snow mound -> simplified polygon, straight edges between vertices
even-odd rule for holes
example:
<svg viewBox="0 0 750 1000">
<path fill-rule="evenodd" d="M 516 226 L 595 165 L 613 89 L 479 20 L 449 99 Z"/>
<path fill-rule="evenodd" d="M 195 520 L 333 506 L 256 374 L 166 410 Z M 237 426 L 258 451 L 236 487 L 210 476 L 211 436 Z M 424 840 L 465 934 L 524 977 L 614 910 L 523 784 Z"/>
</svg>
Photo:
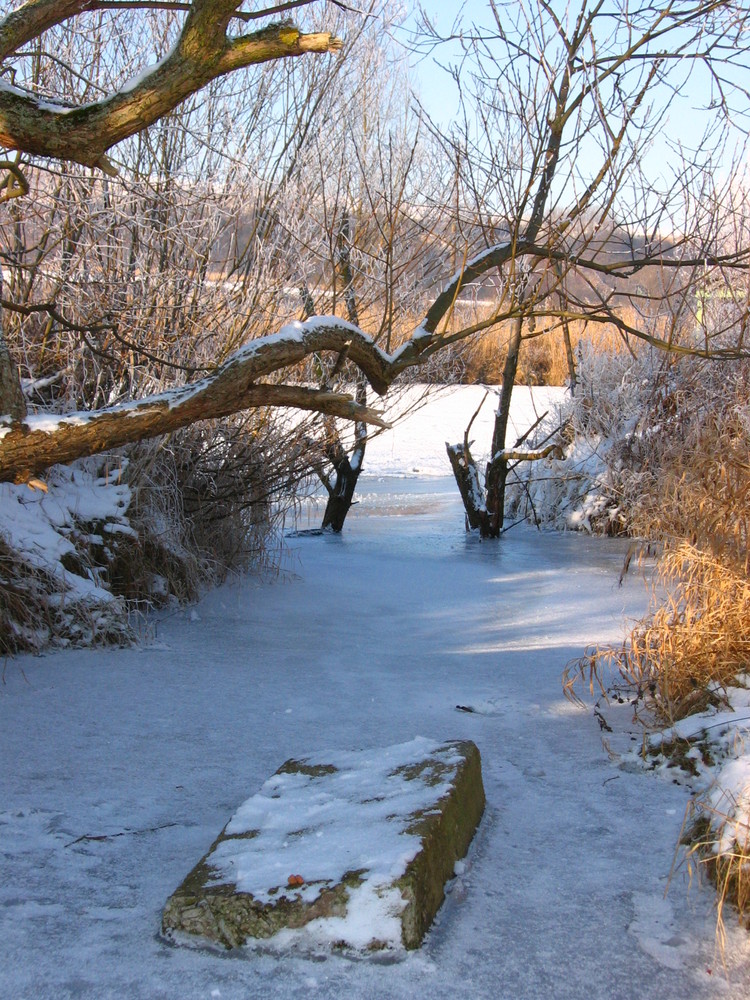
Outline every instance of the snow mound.
<svg viewBox="0 0 750 1000">
<path fill-rule="evenodd" d="M 132 545 L 136 535 L 126 515 L 131 498 L 130 490 L 122 480 L 122 468 L 113 471 L 91 462 L 73 467 L 54 466 L 45 482 L 38 481 L 36 487 L 0 484 L 0 555 L 3 598 L 0 614 L 3 626 L 2 648 L 8 653 L 24 648 L 39 649 L 51 642 L 57 645 L 88 645 L 101 641 L 126 641 L 131 637 L 123 602 L 112 595 L 107 576 L 108 568 L 119 545 Z"/>
</svg>

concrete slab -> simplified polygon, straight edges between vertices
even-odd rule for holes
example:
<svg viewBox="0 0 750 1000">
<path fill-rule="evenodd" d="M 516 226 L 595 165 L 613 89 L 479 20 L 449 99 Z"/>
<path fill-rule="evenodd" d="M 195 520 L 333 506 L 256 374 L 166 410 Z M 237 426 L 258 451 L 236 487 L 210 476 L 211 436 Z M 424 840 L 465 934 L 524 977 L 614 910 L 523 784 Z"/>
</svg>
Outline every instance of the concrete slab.
<svg viewBox="0 0 750 1000">
<path fill-rule="evenodd" d="M 237 811 L 207 853 L 168 900 L 163 913 L 162 932 L 172 940 L 235 947 L 255 942 L 275 950 L 341 948 L 369 951 L 418 948 L 444 898 L 444 885 L 453 875 L 456 862 L 465 855 L 484 810 L 484 797 L 479 750 L 471 741 L 441 743 L 417 737 L 411 742 L 376 750 L 325 753 L 288 761 Z"/>
</svg>

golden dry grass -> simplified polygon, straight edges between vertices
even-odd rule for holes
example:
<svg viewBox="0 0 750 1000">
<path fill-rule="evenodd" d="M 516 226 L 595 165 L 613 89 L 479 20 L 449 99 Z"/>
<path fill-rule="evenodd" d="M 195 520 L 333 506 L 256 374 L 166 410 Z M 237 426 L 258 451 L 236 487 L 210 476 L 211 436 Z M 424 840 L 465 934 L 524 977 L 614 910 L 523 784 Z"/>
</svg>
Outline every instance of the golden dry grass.
<svg viewBox="0 0 750 1000">
<path fill-rule="evenodd" d="M 595 648 L 567 669 L 564 680 L 566 692 L 573 695 L 576 686 L 583 681 L 592 691 L 596 687 L 604 691 L 606 668 L 613 669 L 664 722 L 671 723 L 691 713 L 705 709 L 716 687 L 727 688 L 750 666 L 750 583 L 746 575 L 717 557 L 684 540 L 673 549 L 666 549 L 659 560 L 653 610 L 632 629 L 627 641 L 620 647 Z"/>
<path fill-rule="evenodd" d="M 587 650 L 586 655 L 566 669 L 564 679 L 565 692 L 574 698 L 577 685 L 605 692 L 612 671 L 638 694 L 637 705 L 648 707 L 648 720 L 662 726 L 716 703 L 717 695 L 750 671 L 750 462 L 747 455 L 750 432 L 750 365 L 708 368 L 698 363 L 677 368 L 665 366 L 651 389 L 652 403 L 641 433 L 627 457 L 633 466 L 633 475 L 621 477 L 632 533 L 656 541 L 662 551 L 656 567 L 654 596 L 649 614 L 634 626 L 622 647 Z M 732 905 L 745 923 L 750 922 L 750 844 L 746 836 L 734 835 L 733 817 L 718 815 L 708 796 L 695 801 L 687 842 L 688 865 L 707 871 L 718 892 L 718 936 L 722 941 L 724 907 Z"/>
<path fill-rule="evenodd" d="M 562 327 L 545 329 L 544 320 L 525 327 L 516 380 L 519 385 L 565 385 L 570 375 Z M 457 346 L 456 350 L 463 362 L 465 383 L 497 384 L 501 382 L 512 321 L 507 321 Z M 613 326 L 585 323 L 577 319 L 567 324 L 573 355 L 577 355 L 580 343 L 584 341 L 596 352 L 608 354 L 624 352 L 627 348 L 620 333 Z M 472 322 L 481 322 L 489 313 L 488 307 L 477 307 L 472 316 Z"/>
<path fill-rule="evenodd" d="M 705 798 L 691 801 L 686 813 L 681 841 L 686 850 L 686 864 L 690 877 L 706 875 L 716 888 L 717 896 L 717 912 L 716 929 L 719 948 L 723 952 L 726 937 L 724 917 L 728 907 L 738 914 L 740 922 L 750 930 L 750 847 L 745 836 L 740 845 L 736 836 L 736 822 L 734 817 L 717 811 Z M 717 850 L 715 846 L 726 839 L 733 845 Z M 727 830 L 732 834 L 727 839 Z"/>
<path fill-rule="evenodd" d="M 607 663 L 649 700 L 660 718 L 670 722 L 703 707 L 701 693 L 712 685 L 726 686 L 750 667 L 750 556 L 747 543 L 750 532 L 750 462 L 748 458 L 748 391 L 750 372 L 747 366 L 729 371 L 696 365 L 667 371 L 662 384 L 653 385 L 651 409 L 643 423 L 643 430 L 624 458 L 633 464 L 632 475 L 621 475 L 623 504 L 632 534 L 658 543 L 662 551 L 657 565 L 655 596 L 651 612 L 636 624 L 623 648 L 591 651 L 565 675 L 567 691 L 583 679 L 591 688 Z"/>
</svg>

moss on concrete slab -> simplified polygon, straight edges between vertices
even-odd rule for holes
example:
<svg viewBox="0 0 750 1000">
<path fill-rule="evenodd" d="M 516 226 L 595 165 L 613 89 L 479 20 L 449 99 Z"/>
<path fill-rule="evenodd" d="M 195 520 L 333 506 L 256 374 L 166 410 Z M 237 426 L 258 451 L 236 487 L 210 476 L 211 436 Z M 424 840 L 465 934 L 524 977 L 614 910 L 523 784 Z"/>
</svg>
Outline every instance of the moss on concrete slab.
<svg viewBox="0 0 750 1000">
<path fill-rule="evenodd" d="M 385 817 L 391 831 L 396 824 L 400 844 L 414 845 L 413 856 L 387 886 L 379 882 L 375 894 L 395 896 L 400 912 L 400 943 L 378 937 L 376 926 L 365 950 L 398 947 L 410 949 L 419 947 L 443 900 L 445 882 L 452 877 L 456 861 L 465 856 L 485 806 L 479 750 L 470 741 L 435 744 L 415 741 L 422 754 L 421 758 L 379 773 L 376 751 L 370 754 L 377 782 L 382 783 L 383 795 L 371 794 L 361 800 L 363 823 L 367 823 L 366 804 L 389 800 L 390 785 L 418 784 L 420 807 L 413 811 Z M 366 867 L 346 871 L 335 881 L 317 877 L 313 862 L 303 866 L 305 879 L 289 872 L 289 884 L 269 885 L 255 895 L 238 887 L 220 861 L 222 849 L 241 850 L 242 840 L 251 847 L 260 830 L 242 829 L 235 816 L 167 902 L 162 919 L 163 932 L 170 937 L 186 936 L 232 949 L 253 941 L 266 942 L 281 930 L 300 930 L 317 919 L 340 918 L 345 921 L 357 894 L 371 874 Z M 312 802 L 329 795 L 330 782 L 346 771 L 346 754 L 338 754 L 336 764 L 313 758 L 286 761 L 267 784 L 265 803 L 284 799 L 286 780 L 278 776 L 304 776 L 295 786 L 296 795 L 309 793 Z M 315 829 L 290 829 L 284 844 L 317 835 Z M 346 935 L 335 944 L 347 946 Z M 387 761 L 389 752 L 401 747 L 382 750 Z"/>
</svg>

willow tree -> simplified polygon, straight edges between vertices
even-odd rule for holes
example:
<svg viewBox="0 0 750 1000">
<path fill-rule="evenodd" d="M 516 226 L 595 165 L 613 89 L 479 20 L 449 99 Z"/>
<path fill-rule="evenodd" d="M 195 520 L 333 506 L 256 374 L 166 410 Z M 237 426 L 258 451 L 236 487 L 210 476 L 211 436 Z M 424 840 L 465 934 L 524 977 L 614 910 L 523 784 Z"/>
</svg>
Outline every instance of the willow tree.
<svg viewBox="0 0 750 1000">
<path fill-rule="evenodd" d="M 245 12 L 240 3 L 206 0 L 189 3 L 53 3 L 31 0 L 20 4 L 0 22 L 0 140 L 9 151 L 2 197 L 8 212 L 3 258 L 19 278 L 3 301 L 5 312 L 27 320 L 41 316 L 50 329 L 42 337 L 46 351 L 62 330 L 79 336 L 83 352 L 104 353 L 106 338 L 124 312 L 120 299 L 103 315 L 72 316 L 60 306 L 65 277 L 79 253 L 82 275 L 69 304 L 73 312 L 100 292 L 89 265 L 115 276 L 127 295 L 135 283 L 152 284 L 153 303 L 141 312 L 164 325 L 163 287 L 172 280 L 160 271 L 165 254 L 174 261 L 180 245 L 187 254 L 184 214 L 179 221 L 163 195 L 194 184 L 193 202 L 214 198 L 221 179 L 180 175 L 173 156 L 172 132 L 181 126 L 188 105 L 222 81 L 258 66 L 272 66 L 300 56 L 333 53 L 338 67 L 349 57 L 348 45 L 334 31 L 303 31 L 287 20 L 247 31 L 258 19 L 304 8 L 311 17 L 332 19 L 339 6 L 297 1 Z M 353 365 L 376 394 L 383 394 L 401 371 L 423 361 L 444 342 L 422 328 L 395 352 L 391 343 L 382 350 L 359 324 L 332 315 L 298 320 L 299 310 L 289 303 L 286 324 L 277 317 L 283 303 L 279 297 L 274 310 L 252 309 L 253 326 L 233 320 L 238 350 L 196 363 L 184 346 L 181 325 L 164 333 L 182 352 L 177 361 L 149 341 L 149 364 L 173 366 L 173 383 L 134 399 L 127 393 L 113 405 L 66 406 L 63 415 L 29 413 L 19 382 L 19 367 L 5 340 L 0 345 L 0 478 L 25 483 L 49 466 L 249 408 L 287 406 L 382 426 L 381 415 L 341 386 L 311 388 L 297 379 L 300 364 L 310 357 L 331 357 L 330 371 Z M 317 127 L 312 114 L 321 106 L 320 90 L 297 98 L 294 73 L 280 92 L 267 92 L 265 76 L 249 75 L 236 86 L 258 90 L 254 109 L 242 126 L 283 164 L 287 192 L 297 171 L 296 156 Z M 262 196 L 253 210 L 250 231 L 232 235 L 229 303 L 212 321 L 224 325 L 238 304 L 233 292 L 258 277 L 257 261 L 283 228 L 289 203 Z M 27 226 L 33 259 L 23 253 L 20 238 L 35 200 L 27 179 L 33 171 L 40 193 L 55 163 L 61 164 L 65 190 L 75 187 L 74 211 L 55 236 L 41 215 Z M 236 176 L 242 173 L 244 134 L 232 135 L 231 107 L 216 115 L 210 101 L 189 127 L 206 129 L 206 144 L 223 143 Z M 157 234 L 157 264 L 139 251 L 147 225 L 125 234 L 111 221 L 114 213 L 125 219 L 129 204 L 149 202 L 135 191 L 139 182 L 159 195 L 147 208 L 148 224 Z M 134 62 L 142 47 L 132 19 L 137 16 L 167 19 L 162 33 L 155 32 L 145 51 L 157 61 L 143 67 Z M 167 151 L 145 162 L 120 154 L 142 138 L 145 146 Z M 259 137 L 259 121 L 267 106 L 287 116 Z M 101 75 L 101 64 L 123 50 L 125 74 Z M 136 365 L 146 356 L 143 342 L 126 344 L 118 330 L 115 335 Z M 191 286 L 214 305 L 205 268 L 198 272 Z M 31 275 L 46 274 L 49 296 L 35 295 Z M 344 15 L 350 36 L 367 20 L 357 12 Z M 45 189 L 46 205 L 55 213 L 59 191 Z M 211 308 L 191 320 L 193 329 L 210 320 Z M 196 335 L 204 346 L 214 342 L 210 329 Z M 83 231 L 91 236 L 90 251 L 81 252 Z M 377 14 L 380 5 L 373 0 L 365 14 Z M 114 190 L 123 175 L 128 183 L 124 192 Z M 250 307 L 242 300 L 243 317 Z"/>
<path fill-rule="evenodd" d="M 132 366 L 172 367 L 173 382 L 147 394 L 113 391 L 81 407 L 76 391 L 67 393 L 64 415 L 29 413 L 20 384 L 18 362 L 5 339 L 0 344 L 0 478 L 26 482 L 50 465 L 251 408 L 284 405 L 382 426 L 381 416 L 344 387 L 300 385 L 297 374 L 304 359 L 331 357 L 331 372 L 353 364 L 376 394 L 383 394 L 398 373 L 429 356 L 430 340 L 422 330 L 396 353 L 349 319 L 322 316 L 299 322 L 296 304 L 286 302 L 288 322 L 279 321 L 284 295 L 258 306 L 266 277 L 276 266 L 282 236 L 301 209 L 275 193 L 293 191 L 302 148 L 336 111 L 325 104 L 320 86 L 305 93 L 295 82 L 304 73 L 289 74 L 281 90 L 270 89 L 256 68 L 286 63 L 297 57 L 333 54 L 336 72 L 351 55 L 350 39 L 370 20 L 358 12 L 343 15 L 347 31 L 343 42 L 335 31 L 304 31 L 287 20 L 248 31 L 262 19 L 294 11 L 334 22 L 342 5 L 295 1 L 248 11 L 225 0 L 132 4 L 27 0 L 0 20 L 0 141 L 8 150 L 2 196 L 5 207 L 3 259 L 11 273 L 3 301 L 6 314 L 46 324 L 41 337 L 45 351 L 65 332 L 80 338 L 81 356 L 104 356 L 115 338 Z M 208 250 L 194 273 L 188 259 L 202 254 L 191 242 L 203 203 L 213 201 L 227 178 L 242 179 L 252 141 L 268 147 L 268 161 L 261 171 L 245 173 L 243 223 L 234 233 L 230 221 L 216 239 L 225 241 L 222 263 L 230 288 L 223 306 L 218 302 L 226 284 L 207 270 Z M 204 149 L 221 144 L 229 161 L 222 177 L 203 177 L 183 168 L 173 135 L 181 128 L 205 131 Z M 233 135 L 232 107 L 201 99 L 225 79 L 237 76 L 239 88 L 258 90 L 254 106 Z M 181 319 L 165 331 L 165 315 L 177 316 L 169 288 L 182 253 L 192 298 L 205 299 L 204 310 L 191 309 L 189 336 Z M 133 323 L 132 289 L 139 283 L 151 298 L 139 312 L 153 328 L 132 339 L 117 328 Z M 201 323 L 232 328 L 236 351 L 205 358 L 206 347 L 217 341 Z M 136 29 L 136 17 L 161 19 L 145 46 Z M 192 183 L 190 214 L 174 212 L 175 202 Z M 123 72 L 102 73 L 102 64 L 122 53 Z M 106 284 L 121 290 L 97 317 Z M 81 274 L 65 298 L 65 280 L 75 265 Z M 49 223 L 63 205 L 72 207 L 57 229 Z M 285 117 L 269 127 L 268 107 Z M 377 15 L 381 5 L 373 0 L 364 14 Z M 137 65 L 141 50 L 155 62 Z M 133 142 L 150 155 L 132 155 Z M 202 344 L 203 357 L 191 354 L 194 344 Z M 227 200 L 223 214 L 231 216 L 234 204 Z M 142 251 L 152 237 L 153 254 Z M 31 173 L 37 186 L 28 193 Z"/>
<path fill-rule="evenodd" d="M 20 5 L 0 22 L 0 141 L 17 155 L 1 162 L 7 173 L 1 194 L 9 212 L 3 256 L 10 267 L 4 306 L 17 317 L 45 317 L 57 330 L 72 332 L 99 356 L 109 349 L 100 331 L 128 327 L 129 348 L 182 374 L 196 372 L 206 376 L 177 396 L 152 396 L 147 405 L 87 408 L 86 427 L 70 413 L 62 424 L 41 431 L 28 411 L 11 350 L 4 336 L 0 341 L 0 412 L 5 414 L 3 477 L 22 481 L 48 465 L 150 435 L 172 430 L 201 418 L 216 417 L 257 405 L 286 404 L 348 416 L 360 410 L 344 395 L 257 383 L 257 363 L 224 365 L 226 350 L 202 364 L 198 351 L 190 354 L 180 322 L 164 333 L 163 316 L 175 314 L 173 294 L 166 303 L 164 293 L 180 265 L 180 283 L 203 300 L 203 313 L 223 329 L 222 343 L 241 343 L 258 333 L 247 313 L 264 318 L 257 295 L 248 294 L 248 273 L 252 273 L 256 293 L 268 276 L 263 267 L 248 267 L 253 247 L 266 238 L 270 202 L 280 186 L 279 172 L 289 168 L 348 49 L 335 32 L 301 31 L 288 21 L 245 31 L 261 17 L 315 4 L 281 4 L 246 13 L 240 3 L 200 2 L 192 4 L 152 4 L 44 3 L 31 1 Z M 257 91 L 250 113 L 240 120 L 234 116 L 245 95 L 230 107 L 204 95 L 220 81 L 249 67 L 272 66 L 306 54 L 340 53 L 333 63 L 290 99 L 289 76 L 273 87 L 267 74 L 249 79 Z M 207 202 L 218 206 L 217 188 L 224 199 L 217 211 L 222 218 L 243 216 L 246 230 L 223 254 L 222 264 L 240 293 L 226 296 L 222 310 L 216 292 L 217 253 L 204 242 L 227 240 L 228 225 L 219 233 L 213 216 L 199 234 L 196 218 Z M 151 285 L 147 310 L 151 329 L 139 338 L 132 314 L 118 295 L 116 324 L 103 303 L 102 281 L 120 288 Z M 176 144 L 184 144 L 191 127 L 205 130 L 204 155 L 213 142 L 229 152 L 218 177 L 204 157 L 197 174 Z M 100 317 L 71 317 L 61 306 L 62 290 L 76 258 L 90 280 L 76 283 L 75 310 L 81 312 L 81 299 L 98 297 Z M 143 39 L 132 20 L 140 7 L 144 17 L 157 17 L 160 30 Z M 186 171 L 192 169 L 191 216 L 173 210 L 190 181 Z M 64 161 L 59 181 L 45 182 L 45 157 Z M 161 333 L 182 345 L 181 365 L 159 345 Z M 102 73 L 105 60 L 116 67 L 119 48 L 131 49 L 120 62 L 127 74 Z M 133 65 L 133 57 L 153 49 L 158 61 L 147 67 Z M 42 178 L 24 204 L 10 200 L 29 193 L 28 174 Z M 247 152 L 252 142 L 268 150 L 265 164 Z M 83 246 L 98 257 L 95 283 Z M 20 232 L 25 225 L 32 253 L 22 254 Z M 292 343 L 285 364 L 306 356 Z M 42 272 L 56 276 L 42 289 L 34 280 Z M 238 208 L 226 189 L 241 190 L 243 204 Z M 117 160 L 128 183 L 117 187 Z M 214 281 L 206 283 L 209 254 Z M 264 298 L 265 317 L 275 311 Z M 282 104 L 288 119 L 277 121 Z M 203 103 L 210 112 L 193 113 Z M 143 253 L 149 242 L 156 253 Z"/>
<path fill-rule="evenodd" d="M 56 3 L 33 0 L 18 5 L 0 21 L 0 142 L 10 153 L 2 165 L 7 171 L 2 200 L 29 193 L 27 173 L 51 158 L 64 163 L 63 175 L 74 176 L 78 166 L 93 168 L 88 200 L 102 203 L 116 215 L 105 177 L 118 173 L 108 151 L 156 123 L 157 127 L 176 113 L 190 117 L 189 104 L 215 82 L 248 68 L 278 63 L 309 53 L 338 53 L 344 43 L 331 32 L 303 32 L 288 22 L 266 25 L 254 31 L 245 30 L 270 12 L 307 5 L 294 3 L 243 13 L 242 4 L 201 0 L 192 4 L 111 4 L 86 1 Z M 0 346 L 0 409 L 16 423 L 25 417 L 25 403 L 5 339 Z M 134 28 L 133 15 L 140 8 L 145 18 L 155 14 L 159 19 L 159 31 L 144 39 Z M 44 303 L 29 301 L 29 281 L 23 301 L 11 295 L 5 306 L 17 310 L 43 309 Z M 212 135 L 211 139 L 232 146 L 235 157 L 243 156 L 243 135 Z M 175 161 L 173 148 L 157 163 L 145 163 L 145 176 L 160 186 L 159 173 L 167 156 Z M 267 91 L 262 77 L 255 79 L 259 103 L 278 101 L 278 95 Z M 36 223 L 37 245 L 50 245 L 47 219 Z M 144 157 L 126 157 L 128 174 L 144 172 Z M 158 59 L 145 67 L 134 62 L 142 45 L 147 59 L 151 48 Z M 55 300 L 45 310 L 65 326 Z M 126 70 L 121 76 L 101 70 L 104 63 Z M 5 243 L 5 260 L 15 264 L 14 247 Z M 195 186 L 212 182 L 212 176 L 193 177 Z M 56 193 L 47 186 L 44 194 L 61 197 L 64 181 Z M 18 224 L 23 215 L 19 208 L 11 222 Z M 119 49 L 133 50 L 120 60 Z M 161 134 L 174 146 L 167 129 Z M 141 280 L 145 273 L 139 260 Z M 28 273 L 28 260 L 21 263 Z"/>
<path fill-rule="evenodd" d="M 449 224 L 448 214 L 442 207 L 446 195 L 434 146 L 411 105 L 408 68 L 403 52 L 382 44 L 381 25 L 376 26 L 348 72 L 339 76 L 337 114 L 328 127 L 315 135 L 309 144 L 304 166 L 296 179 L 300 216 L 295 237 L 299 247 L 302 314 L 305 319 L 331 311 L 369 333 L 375 344 L 390 354 L 407 338 L 421 318 L 420 312 L 440 276 Z M 339 532 L 353 503 L 359 477 L 364 467 L 370 430 L 363 420 L 347 425 L 326 415 L 309 437 L 315 466 L 327 497 L 321 527 Z M 366 405 L 371 396 L 365 377 L 344 356 L 317 356 L 310 360 L 306 377 L 328 388 L 348 385 L 360 404 Z M 389 412 L 406 415 L 395 389 L 389 395 Z"/>
</svg>

